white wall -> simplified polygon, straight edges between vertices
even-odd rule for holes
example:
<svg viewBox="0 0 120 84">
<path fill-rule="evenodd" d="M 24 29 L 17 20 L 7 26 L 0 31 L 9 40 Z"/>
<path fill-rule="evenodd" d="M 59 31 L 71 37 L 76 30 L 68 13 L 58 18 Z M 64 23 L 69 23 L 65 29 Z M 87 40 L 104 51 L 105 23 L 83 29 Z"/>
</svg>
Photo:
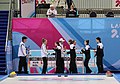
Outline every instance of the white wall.
<svg viewBox="0 0 120 84">
<path fill-rule="evenodd" d="M 75 4 L 77 8 L 112 8 L 112 2 L 114 1 L 110 0 L 73 0 L 73 1 Z"/>
<path fill-rule="evenodd" d="M 0 10 L 9 10 L 9 4 L 0 4 Z M 3 2 L 1 3 L 5 2 L 9 2 L 9 0 L 0 0 L 0 3 Z"/>
</svg>

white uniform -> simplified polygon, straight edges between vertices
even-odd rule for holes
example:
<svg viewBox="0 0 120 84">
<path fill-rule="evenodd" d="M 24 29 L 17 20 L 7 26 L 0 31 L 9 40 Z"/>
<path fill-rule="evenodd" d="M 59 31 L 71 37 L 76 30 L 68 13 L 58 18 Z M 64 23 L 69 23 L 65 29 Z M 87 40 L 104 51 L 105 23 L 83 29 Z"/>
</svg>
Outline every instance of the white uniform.
<svg viewBox="0 0 120 84">
<path fill-rule="evenodd" d="M 47 57 L 48 53 L 46 47 L 47 46 L 43 43 L 41 47 L 41 56 L 43 57 Z"/>
<path fill-rule="evenodd" d="M 25 43 L 21 42 L 19 46 L 18 55 L 18 57 L 24 57 L 28 54 L 26 54 L 26 50 Z"/>
<path fill-rule="evenodd" d="M 101 47 L 99 48 L 102 49 L 103 49 L 103 44 L 102 43 L 98 43 L 97 46 Z"/>
<path fill-rule="evenodd" d="M 72 43 L 70 46 L 70 49 L 74 49 L 75 47 L 74 43 L 73 45 Z"/>
<path fill-rule="evenodd" d="M 60 50 L 61 50 L 61 46 L 57 46 L 57 49 Z"/>
<path fill-rule="evenodd" d="M 65 55 L 63 44 L 60 43 L 61 49 L 61 57 L 64 57 Z"/>
<path fill-rule="evenodd" d="M 89 44 L 88 46 L 87 44 L 85 47 L 85 50 L 89 50 L 90 48 Z"/>
<path fill-rule="evenodd" d="M 57 10 L 56 9 L 52 10 L 49 8 L 47 11 L 48 18 L 49 17 L 54 17 L 56 16 L 51 16 L 52 14 L 57 15 Z"/>
</svg>

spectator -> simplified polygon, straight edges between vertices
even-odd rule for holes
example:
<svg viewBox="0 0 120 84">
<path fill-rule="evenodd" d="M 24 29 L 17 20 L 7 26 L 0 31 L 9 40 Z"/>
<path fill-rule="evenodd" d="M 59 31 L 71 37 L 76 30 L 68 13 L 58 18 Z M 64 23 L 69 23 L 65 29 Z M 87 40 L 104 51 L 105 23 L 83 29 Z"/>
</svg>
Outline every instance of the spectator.
<svg viewBox="0 0 120 84">
<path fill-rule="evenodd" d="M 69 18 L 74 17 L 79 17 L 77 9 L 73 7 L 75 6 L 71 5 L 70 8 L 71 9 L 68 9 L 67 13 L 66 11 L 66 17 L 71 17 Z"/>
<path fill-rule="evenodd" d="M 46 1 L 45 0 L 41 0 L 41 4 L 46 4 Z"/>
<path fill-rule="evenodd" d="M 66 0 L 68 7 L 69 10 L 70 8 L 70 7 L 72 4 L 72 0 Z"/>
<path fill-rule="evenodd" d="M 70 7 L 70 10 L 68 11 L 72 12 L 76 12 L 76 10 L 72 4 Z"/>
<path fill-rule="evenodd" d="M 57 15 L 57 11 L 54 6 L 55 5 L 50 5 L 50 7 L 47 11 L 47 14 L 49 18 L 53 18 Z"/>
</svg>

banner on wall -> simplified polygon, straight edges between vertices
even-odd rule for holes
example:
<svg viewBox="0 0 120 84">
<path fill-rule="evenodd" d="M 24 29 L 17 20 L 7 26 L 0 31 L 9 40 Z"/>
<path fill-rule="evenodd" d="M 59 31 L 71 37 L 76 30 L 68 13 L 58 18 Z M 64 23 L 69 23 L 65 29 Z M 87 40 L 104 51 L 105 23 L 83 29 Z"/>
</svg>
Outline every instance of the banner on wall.
<svg viewBox="0 0 120 84">
<path fill-rule="evenodd" d="M 22 18 L 26 18 L 35 17 L 36 13 L 35 14 L 36 10 L 35 12 L 36 4 L 36 0 L 20 0 L 20 8 L 21 16 Z"/>
<path fill-rule="evenodd" d="M 89 39 L 90 41 L 90 45 L 92 48 L 96 48 L 97 44 L 96 41 L 96 37 L 98 37 L 98 36 L 102 38 L 102 41 L 104 45 L 104 69 L 106 70 L 119 71 L 120 69 L 120 52 L 118 51 L 120 47 L 120 19 L 118 18 L 95 18 L 89 19 L 91 18 L 86 19 L 82 18 L 28 18 L 16 18 L 12 20 L 12 35 L 14 39 L 13 40 L 13 61 L 14 69 L 17 70 L 18 64 L 18 55 L 17 57 L 19 42 L 20 44 L 22 36 L 27 36 L 28 38 L 28 42 L 27 40 L 26 46 L 30 46 L 31 50 L 33 50 L 32 55 L 33 56 L 39 56 L 37 57 L 40 58 L 41 42 L 42 38 L 46 38 L 48 40 L 48 44 L 47 45 L 49 50 L 56 46 L 54 44 L 57 40 L 58 42 L 60 37 L 64 38 L 65 40 L 64 47 L 65 45 L 68 50 L 69 48 L 68 41 L 69 39 L 73 39 L 76 40 L 77 43 L 76 48 L 80 50 L 82 46 L 83 48 L 84 46 L 84 40 Z M 34 53 L 36 50 L 37 52 L 38 53 Z M 50 69 L 52 68 L 47 67 Z M 95 56 L 93 55 L 92 55 L 90 56 Z"/>
</svg>

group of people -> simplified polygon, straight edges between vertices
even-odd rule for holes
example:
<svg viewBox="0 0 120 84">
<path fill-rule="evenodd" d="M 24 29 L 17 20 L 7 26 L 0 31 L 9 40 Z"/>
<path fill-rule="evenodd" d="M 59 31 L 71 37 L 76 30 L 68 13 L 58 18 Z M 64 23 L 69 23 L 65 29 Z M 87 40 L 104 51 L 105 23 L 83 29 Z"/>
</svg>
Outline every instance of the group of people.
<svg viewBox="0 0 120 84">
<path fill-rule="evenodd" d="M 64 58 L 65 54 L 70 54 L 70 60 L 69 69 L 69 73 L 79 73 L 77 72 L 76 57 L 76 41 L 74 40 L 69 40 L 68 42 L 70 46 L 70 51 L 66 53 L 65 51 L 67 50 L 63 47 L 65 46 L 63 45 L 65 40 L 62 38 L 60 38 L 58 42 L 55 42 L 55 48 L 52 49 L 55 51 L 56 63 L 56 73 L 64 73 Z M 95 49 L 94 50 L 96 58 L 98 70 L 98 73 L 103 73 L 103 58 L 104 54 L 103 50 L 104 48 L 100 37 L 97 37 L 96 40 L 97 44 L 97 48 Z M 89 44 L 89 40 L 85 40 L 84 45 L 85 43 L 85 47 L 78 53 L 83 54 L 84 52 L 85 56 L 84 64 L 86 71 L 86 73 L 91 73 L 92 71 L 89 66 L 88 63 L 89 65 L 89 61 L 91 57 L 90 54 L 90 49 L 91 49 Z M 41 56 L 42 54 L 43 60 L 43 74 L 45 74 L 47 69 L 47 56 L 48 54 L 46 46 L 47 45 L 47 41 L 46 39 L 42 39 Z"/>
<path fill-rule="evenodd" d="M 57 14 L 57 10 L 56 10 L 54 5 L 50 5 L 50 7 L 47 11 L 47 14 L 48 18 L 55 18 Z M 74 8 L 75 7 L 71 4 L 67 12 L 66 13 L 66 14 L 71 13 L 78 15 L 77 14 L 77 10 L 78 9 Z"/>
<path fill-rule="evenodd" d="M 98 69 L 98 73 L 103 73 L 104 69 L 103 71 L 103 62 L 104 50 L 103 52 L 104 47 L 101 41 L 101 39 L 102 38 L 98 37 L 96 39 L 97 44 L 97 48 L 95 50 L 94 48 L 95 55 L 94 55 L 96 58 L 96 62 Z M 91 48 L 89 44 L 89 40 L 87 40 L 83 43 L 85 44 L 85 48 L 81 50 L 80 54 L 81 53 L 84 53 L 85 55 L 84 65 L 86 69 L 86 73 L 91 73 L 92 71 L 88 65 L 90 58 L 91 58 L 90 51 Z"/>
<path fill-rule="evenodd" d="M 71 39 L 68 41 L 70 49 L 67 53 L 66 51 L 66 47 L 65 49 L 64 44 L 65 40 L 62 38 L 60 38 L 58 42 L 55 42 L 55 47 L 52 49 L 56 52 L 54 53 L 56 60 L 56 72 L 54 73 L 64 73 L 64 60 L 65 54 L 70 54 L 70 60 L 69 69 L 69 73 L 79 73 L 77 72 L 76 57 L 76 42 L 75 40 L 71 40 Z M 27 37 L 23 36 L 25 37 L 22 37 L 22 41 L 19 46 L 18 55 L 20 60 L 19 61 L 19 73 L 21 73 L 22 69 L 23 66 L 24 68 L 25 73 L 27 73 L 27 66 L 26 57 L 28 57 L 28 54 L 26 52 L 27 48 L 25 46 L 25 42 L 27 41 Z M 102 38 L 98 37 L 96 39 L 97 44 L 97 48 L 95 49 L 94 50 L 96 58 L 96 62 L 98 69 L 98 73 L 103 73 L 103 59 L 104 53 L 103 51 L 104 47 L 101 41 L 101 39 Z M 85 40 L 84 45 L 85 43 L 85 47 L 82 49 L 80 50 L 82 51 L 77 53 L 82 54 L 84 53 L 85 55 L 84 65 L 86 70 L 86 73 L 91 73 L 92 71 L 89 66 L 88 63 L 89 65 L 89 61 L 91 57 L 90 54 L 90 50 L 91 48 L 89 44 L 89 40 Z M 48 63 L 47 65 L 48 57 L 49 53 L 48 53 L 46 45 L 47 45 L 47 39 L 43 38 L 42 41 L 41 51 L 41 55 L 43 60 L 43 65 L 42 74 L 46 74 L 47 70 L 47 67 Z"/>
</svg>

